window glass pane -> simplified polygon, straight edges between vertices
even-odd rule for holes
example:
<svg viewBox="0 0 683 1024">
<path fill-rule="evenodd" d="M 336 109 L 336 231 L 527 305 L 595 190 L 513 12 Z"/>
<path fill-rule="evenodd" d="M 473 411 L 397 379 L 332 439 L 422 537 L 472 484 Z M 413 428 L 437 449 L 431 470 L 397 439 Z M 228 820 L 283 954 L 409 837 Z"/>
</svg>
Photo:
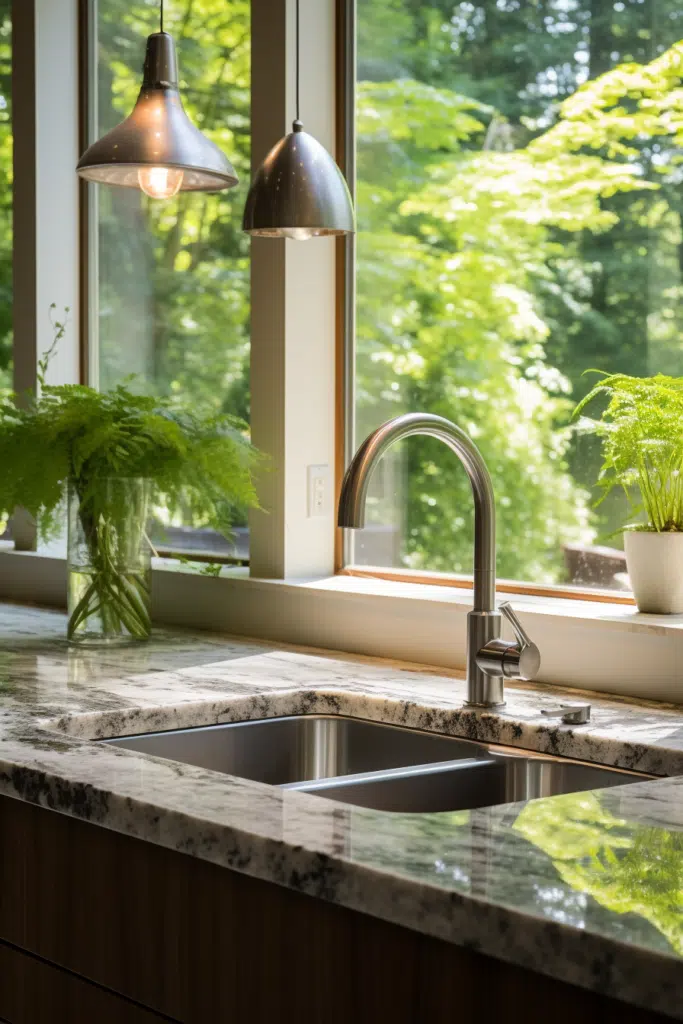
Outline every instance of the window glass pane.
<svg viewBox="0 0 683 1024">
<path fill-rule="evenodd" d="M 175 37 L 180 68 L 180 87 L 185 109 L 192 121 L 228 155 L 240 179 L 241 187 L 218 193 L 182 193 L 167 201 L 150 200 L 138 190 L 97 186 L 97 243 L 91 256 L 95 298 L 94 323 L 97 384 L 106 389 L 133 373 L 147 392 L 178 395 L 204 408 L 229 412 L 249 421 L 249 238 L 240 230 L 250 156 L 250 0 L 185 0 L 166 6 L 165 29 Z M 118 124 L 132 109 L 139 90 L 147 35 L 159 29 L 159 0 L 99 0 L 97 7 L 97 75 L 91 86 L 96 107 L 98 136 Z M 166 530 L 163 545 L 247 556 L 246 524 L 237 527 L 233 546 L 188 518 Z"/>
<path fill-rule="evenodd" d="M 12 314 L 13 304 L 12 259 L 13 146 L 12 131 L 12 98 L 11 83 L 12 61 L 11 0 L 0 0 L 0 388 L 12 387 Z"/>
<path fill-rule="evenodd" d="M 626 506 L 616 495 L 595 510 L 600 453 L 596 439 L 569 432 L 571 409 L 594 381 L 581 375 L 589 367 L 631 374 L 682 374 L 683 154 L 676 147 L 676 116 L 680 117 L 683 11 L 679 0 L 550 0 L 542 5 L 525 0 L 431 0 L 358 0 L 357 133 L 358 197 L 356 407 L 354 411 L 357 442 L 382 421 L 402 411 L 428 411 L 448 417 L 470 432 L 490 466 L 498 502 L 498 574 L 505 579 L 619 588 L 627 585 L 618 527 L 625 522 Z M 386 462 L 373 484 L 372 524 L 356 539 L 354 561 L 460 573 L 471 572 L 473 508 L 467 480 L 455 457 L 435 440 L 412 439 Z"/>
</svg>

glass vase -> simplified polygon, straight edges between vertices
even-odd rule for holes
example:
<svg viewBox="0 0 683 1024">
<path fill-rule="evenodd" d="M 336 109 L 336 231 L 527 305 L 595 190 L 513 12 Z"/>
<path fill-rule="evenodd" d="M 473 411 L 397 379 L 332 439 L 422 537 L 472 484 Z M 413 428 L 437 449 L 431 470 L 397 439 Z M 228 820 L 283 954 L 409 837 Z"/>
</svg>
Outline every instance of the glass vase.
<svg viewBox="0 0 683 1024">
<path fill-rule="evenodd" d="M 148 639 L 151 629 L 150 607 L 151 551 L 147 531 L 151 494 L 150 482 L 146 479 L 130 478 L 108 478 L 90 483 L 87 490 L 70 481 L 68 495 L 68 638 L 74 644 L 113 644 Z"/>
</svg>

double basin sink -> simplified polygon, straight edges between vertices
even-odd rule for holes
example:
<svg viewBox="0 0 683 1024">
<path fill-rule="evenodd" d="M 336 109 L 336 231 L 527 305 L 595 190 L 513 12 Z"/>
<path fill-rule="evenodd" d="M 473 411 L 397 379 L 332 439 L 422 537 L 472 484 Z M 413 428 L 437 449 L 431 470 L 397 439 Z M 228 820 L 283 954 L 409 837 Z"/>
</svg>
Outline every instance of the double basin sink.
<svg viewBox="0 0 683 1024">
<path fill-rule="evenodd" d="M 108 739 L 102 742 L 291 790 L 298 790 L 354 805 L 395 812 L 418 813 L 464 810 L 627 784 L 651 777 L 641 774 L 469 740 L 340 716 L 305 715 L 191 728 Z"/>
</svg>

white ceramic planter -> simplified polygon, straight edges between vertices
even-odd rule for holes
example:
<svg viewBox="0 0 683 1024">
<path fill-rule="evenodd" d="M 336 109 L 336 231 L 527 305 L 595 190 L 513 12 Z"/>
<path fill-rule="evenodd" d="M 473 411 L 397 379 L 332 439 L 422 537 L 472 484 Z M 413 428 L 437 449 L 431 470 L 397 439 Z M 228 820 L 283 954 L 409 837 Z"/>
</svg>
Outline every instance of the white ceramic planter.
<svg viewBox="0 0 683 1024">
<path fill-rule="evenodd" d="M 624 535 L 628 574 L 638 609 L 642 612 L 660 614 L 683 613 L 683 532 L 653 532 L 627 531 Z"/>
</svg>

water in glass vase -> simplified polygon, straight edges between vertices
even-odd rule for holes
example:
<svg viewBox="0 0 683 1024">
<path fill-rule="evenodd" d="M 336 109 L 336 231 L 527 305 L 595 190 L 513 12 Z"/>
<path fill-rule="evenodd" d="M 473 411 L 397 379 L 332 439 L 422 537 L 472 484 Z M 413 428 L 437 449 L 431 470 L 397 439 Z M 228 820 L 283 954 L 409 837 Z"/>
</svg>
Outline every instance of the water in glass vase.
<svg viewBox="0 0 683 1024">
<path fill-rule="evenodd" d="M 68 583 L 68 639 L 75 644 L 113 644 L 148 639 L 151 630 L 150 607 L 151 553 L 147 532 L 151 494 L 150 481 L 136 478 L 106 478 L 81 487 L 75 480 L 69 484 Z"/>
</svg>

